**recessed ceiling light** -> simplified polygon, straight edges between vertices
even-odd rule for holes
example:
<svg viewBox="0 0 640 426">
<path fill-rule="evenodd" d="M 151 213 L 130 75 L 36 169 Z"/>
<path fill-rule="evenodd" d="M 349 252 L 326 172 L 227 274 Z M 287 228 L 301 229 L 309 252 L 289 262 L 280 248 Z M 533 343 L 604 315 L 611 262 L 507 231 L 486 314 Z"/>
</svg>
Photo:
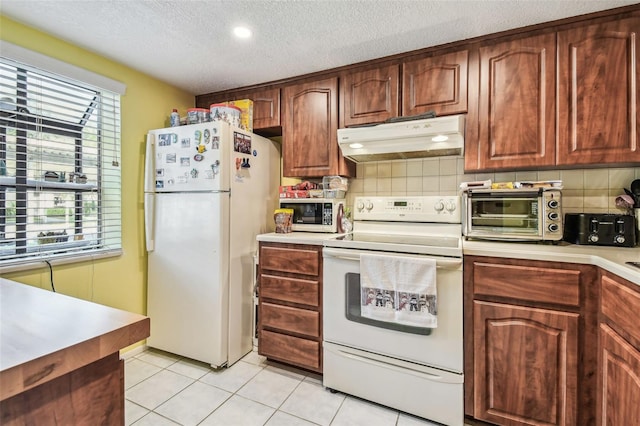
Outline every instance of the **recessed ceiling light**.
<svg viewBox="0 0 640 426">
<path fill-rule="evenodd" d="M 238 26 L 233 29 L 233 31 L 236 37 L 241 38 L 247 38 L 251 37 L 252 33 L 251 30 L 246 27 Z"/>
</svg>

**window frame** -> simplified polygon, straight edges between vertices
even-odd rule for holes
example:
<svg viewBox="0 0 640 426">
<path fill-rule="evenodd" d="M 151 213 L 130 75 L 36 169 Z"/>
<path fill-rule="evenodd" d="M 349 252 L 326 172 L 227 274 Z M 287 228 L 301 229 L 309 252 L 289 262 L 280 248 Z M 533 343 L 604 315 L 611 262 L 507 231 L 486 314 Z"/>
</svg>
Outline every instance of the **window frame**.
<svg viewBox="0 0 640 426">
<path fill-rule="evenodd" d="M 6 200 L 7 191 L 15 190 L 15 237 L 13 241 L 13 254 L 3 254 L 0 245 L 0 272 L 25 269 L 36 266 L 41 267 L 43 262 L 67 263 L 122 254 L 122 233 L 121 173 L 117 156 L 121 148 L 120 125 L 121 121 L 120 94 L 108 89 L 104 89 L 26 64 L 4 57 L 4 51 L 0 62 L 15 69 L 15 114 L 12 118 L 0 117 L 0 160 L 4 160 L 6 172 L 8 128 L 15 128 L 16 156 L 15 177 L 0 176 L 0 234 L 4 237 L 8 220 Z M 30 245 L 27 237 L 28 227 L 35 216 L 28 213 L 29 207 L 27 203 L 30 191 L 47 193 L 64 192 L 73 192 L 73 211 L 72 228 L 75 235 L 82 235 L 85 218 L 83 214 L 83 194 L 95 193 L 97 207 L 96 228 L 96 244 L 73 240 L 62 242 L 47 243 L 48 250 L 38 250 L 38 246 Z M 31 132 L 67 137 L 73 140 L 74 153 L 73 164 L 74 173 L 83 173 L 83 155 L 84 129 L 93 114 L 101 114 L 96 121 L 96 183 L 56 182 L 29 178 L 28 161 L 28 143 Z M 29 90 L 26 77 L 30 74 L 41 76 L 64 84 L 73 85 L 94 95 L 78 123 L 31 113 L 26 109 Z M 118 187 L 111 195 L 117 195 L 116 213 L 110 213 L 107 219 L 104 215 L 104 191 L 114 191 L 112 186 L 108 190 L 103 184 L 106 173 L 112 181 L 108 184 Z M 103 135 L 104 112 L 101 107 L 102 96 L 107 96 L 113 103 L 111 136 Z M 117 173 L 105 170 L 103 151 L 104 143 L 115 151 L 113 166 Z M 115 228 L 117 235 L 113 234 Z"/>
</svg>

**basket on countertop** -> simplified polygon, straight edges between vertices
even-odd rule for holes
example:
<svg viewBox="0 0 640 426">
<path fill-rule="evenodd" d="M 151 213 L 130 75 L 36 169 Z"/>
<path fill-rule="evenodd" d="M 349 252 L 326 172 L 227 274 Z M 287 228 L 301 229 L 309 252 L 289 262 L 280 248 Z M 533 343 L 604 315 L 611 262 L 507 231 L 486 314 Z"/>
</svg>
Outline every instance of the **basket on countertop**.
<svg viewBox="0 0 640 426">
<path fill-rule="evenodd" d="M 323 189 L 325 198 L 345 198 L 346 193 L 348 189 L 348 179 L 340 176 L 323 176 Z"/>
</svg>

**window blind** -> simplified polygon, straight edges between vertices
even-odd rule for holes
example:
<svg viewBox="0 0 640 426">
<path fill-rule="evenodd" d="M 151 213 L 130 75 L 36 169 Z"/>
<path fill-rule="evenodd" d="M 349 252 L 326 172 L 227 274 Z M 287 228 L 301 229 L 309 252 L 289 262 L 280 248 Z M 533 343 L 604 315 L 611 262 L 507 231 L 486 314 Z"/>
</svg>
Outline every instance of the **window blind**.
<svg viewBox="0 0 640 426">
<path fill-rule="evenodd" d="M 120 143 L 120 95 L 0 56 L 0 267 L 64 257 L 83 257 L 90 254 L 121 249 L 121 202 Z"/>
</svg>

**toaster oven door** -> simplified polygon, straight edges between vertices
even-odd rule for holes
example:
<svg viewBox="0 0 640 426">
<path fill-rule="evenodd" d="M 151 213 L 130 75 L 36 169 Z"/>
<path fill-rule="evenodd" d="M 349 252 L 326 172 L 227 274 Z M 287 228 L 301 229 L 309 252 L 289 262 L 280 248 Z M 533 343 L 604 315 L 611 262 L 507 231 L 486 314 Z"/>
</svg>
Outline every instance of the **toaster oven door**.
<svg viewBox="0 0 640 426">
<path fill-rule="evenodd" d="M 466 214 L 465 235 L 471 237 L 481 237 L 488 238 L 533 240 L 540 239 L 542 235 L 542 227 L 540 199 L 537 192 L 500 193 L 489 192 L 481 194 L 472 194 L 466 198 Z"/>
</svg>

